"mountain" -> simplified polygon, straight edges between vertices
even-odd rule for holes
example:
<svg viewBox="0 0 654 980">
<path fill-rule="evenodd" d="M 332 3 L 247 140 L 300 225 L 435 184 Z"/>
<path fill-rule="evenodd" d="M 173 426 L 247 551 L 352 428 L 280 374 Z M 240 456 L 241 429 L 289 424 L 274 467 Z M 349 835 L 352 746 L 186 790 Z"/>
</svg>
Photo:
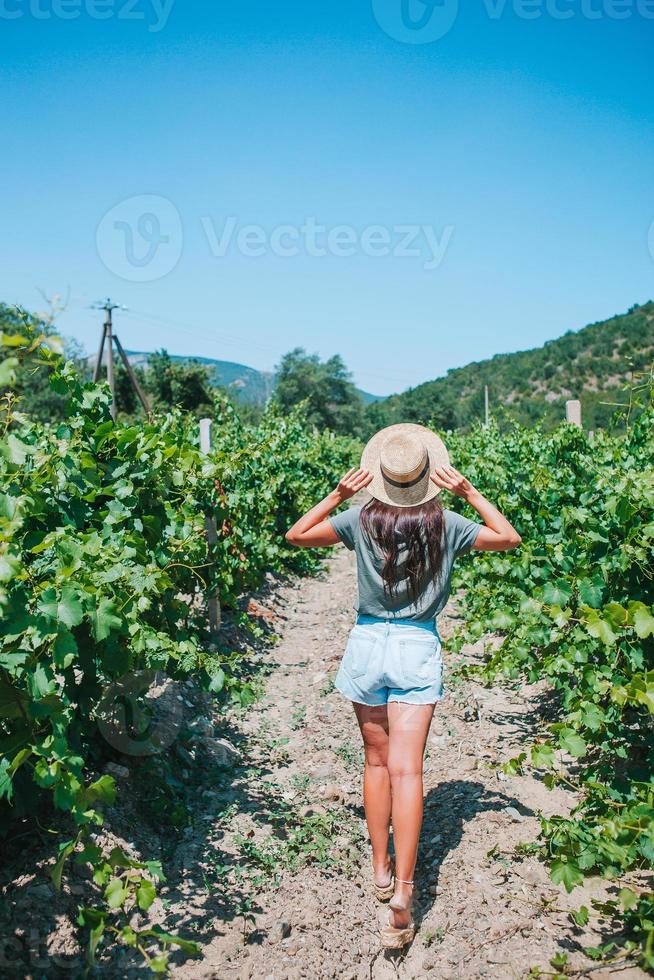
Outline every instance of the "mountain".
<svg viewBox="0 0 654 980">
<path fill-rule="evenodd" d="M 629 395 L 625 389 L 635 372 L 649 372 L 654 358 L 654 301 L 632 307 L 628 312 L 565 334 L 535 349 L 500 355 L 448 371 L 445 376 L 422 384 L 369 407 L 367 414 L 370 429 L 400 421 L 433 422 L 441 429 L 464 427 L 484 414 L 484 386 L 488 385 L 491 414 L 507 414 L 526 424 L 542 420 L 546 428 L 551 428 L 565 417 L 565 400 L 573 398 L 581 399 L 583 427 L 591 429 L 607 425 L 616 409 L 610 402 L 627 403 Z"/>
<path fill-rule="evenodd" d="M 213 369 L 212 382 L 217 386 L 233 388 L 238 398 L 244 402 L 263 406 L 274 390 L 275 377 L 273 373 L 261 371 L 236 362 L 224 361 L 206 357 L 189 357 L 182 355 L 169 355 L 173 361 L 194 360 Z M 132 365 L 143 367 L 148 363 L 149 352 L 126 351 L 128 359 Z M 365 405 L 369 405 L 379 400 L 379 396 L 357 389 Z"/>
<path fill-rule="evenodd" d="M 179 355 L 169 355 L 174 362 L 193 360 L 212 368 L 212 382 L 217 386 L 233 388 L 239 399 L 245 402 L 260 405 L 264 405 L 271 393 L 274 385 L 274 377 L 272 373 L 260 371 L 239 363 L 198 356 L 190 357 Z M 131 365 L 145 367 L 151 354 L 147 352 L 125 351 Z"/>
</svg>

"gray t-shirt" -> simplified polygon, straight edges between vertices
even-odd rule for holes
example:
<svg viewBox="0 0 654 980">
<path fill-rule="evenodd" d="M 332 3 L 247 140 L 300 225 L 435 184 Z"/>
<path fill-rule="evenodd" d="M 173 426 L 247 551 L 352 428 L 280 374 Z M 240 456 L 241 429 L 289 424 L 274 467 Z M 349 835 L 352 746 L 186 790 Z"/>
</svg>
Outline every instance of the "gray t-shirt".
<svg viewBox="0 0 654 980">
<path fill-rule="evenodd" d="M 338 537 L 348 549 L 355 551 L 357 560 L 358 588 L 358 603 L 354 606 L 359 615 L 366 615 L 388 619 L 402 618 L 422 622 L 432 621 L 442 611 L 449 597 L 452 568 L 456 557 L 469 551 L 476 539 L 481 525 L 447 509 L 443 511 L 445 529 L 442 566 L 438 575 L 429 578 L 416 602 L 412 602 L 408 594 L 407 586 L 400 581 L 392 597 L 385 592 L 381 573 L 385 560 L 360 527 L 360 507 L 352 507 L 329 518 L 331 524 Z"/>
</svg>

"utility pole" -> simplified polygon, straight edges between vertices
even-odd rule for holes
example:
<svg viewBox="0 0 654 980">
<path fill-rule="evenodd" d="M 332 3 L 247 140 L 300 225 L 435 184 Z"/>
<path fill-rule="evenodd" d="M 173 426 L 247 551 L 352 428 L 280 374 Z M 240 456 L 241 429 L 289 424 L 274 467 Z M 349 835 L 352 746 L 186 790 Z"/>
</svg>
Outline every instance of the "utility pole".
<svg viewBox="0 0 654 980">
<path fill-rule="evenodd" d="M 93 308 L 105 310 L 105 319 L 93 375 L 93 381 L 97 382 L 101 373 L 102 360 L 105 343 L 107 344 L 107 379 L 110 389 L 112 400 L 110 409 L 112 417 L 115 422 L 117 409 L 115 394 L 115 384 L 113 354 L 113 346 L 115 341 L 116 348 L 133 388 L 142 405 L 145 412 L 149 414 L 151 410 L 148 400 L 141 387 L 117 335 L 113 333 L 112 312 L 116 309 L 126 309 L 114 303 L 108 298 L 105 302 L 96 304 Z"/>
<path fill-rule="evenodd" d="M 105 313 L 105 320 L 92 381 L 97 382 L 100 375 L 104 347 L 107 343 L 107 379 L 111 394 L 111 404 L 110 409 L 112 417 L 115 422 L 116 416 L 115 383 L 113 365 L 113 355 L 112 314 L 113 310 L 119 308 L 118 304 L 113 304 L 108 297 L 103 304 L 97 304 L 95 308 L 103 309 Z"/>
<path fill-rule="evenodd" d="M 489 426 L 490 417 L 489 408 L 489 392 L 488 385 L 484 385 L 484 407 L 485 409 L 484 422 L 485 428 Z"/>
</svg>

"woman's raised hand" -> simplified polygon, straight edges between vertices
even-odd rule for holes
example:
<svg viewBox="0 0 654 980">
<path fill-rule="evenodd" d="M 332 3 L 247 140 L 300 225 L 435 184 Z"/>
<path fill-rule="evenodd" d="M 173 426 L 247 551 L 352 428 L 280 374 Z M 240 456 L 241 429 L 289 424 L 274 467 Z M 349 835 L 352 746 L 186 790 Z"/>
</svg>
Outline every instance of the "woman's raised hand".
<svg viewBox="0 0 654 980">
<path fill-rule="evenodd" d="M 341 478 L 335 491 L 343 501 L 352 497 L 360 490 L 367 486 L 372 481 L 373 476 L 369 471 L 359 468 L 352 468 Z"/>
<path fill-rule="evenodd" d="M 430 478 L 438 487 L 446 489 L 456 495 L 466 499 L 476 491 L 473 485 L 460 473 L 453 466 L 447 465 L 448 466 L 435 467 L 434 471 L 430 474 Z"/>
</svg>

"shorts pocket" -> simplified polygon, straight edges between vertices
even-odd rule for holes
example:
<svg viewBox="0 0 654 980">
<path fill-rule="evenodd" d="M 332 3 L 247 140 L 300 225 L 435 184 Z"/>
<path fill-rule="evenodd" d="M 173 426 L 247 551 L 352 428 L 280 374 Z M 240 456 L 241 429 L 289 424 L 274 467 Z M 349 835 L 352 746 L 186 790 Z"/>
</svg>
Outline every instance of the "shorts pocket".
<svg viewBox="0 0 654 980">
<path fill-rule="evenodd" d="M 432 683 L 442 678 L 442 661 L 439 641 L 436 635 L 430 634 L 424 637 L 415 637 L 401 639 L 399 643 L 401 667 L 406 687 L 420 686 L 426 682 Z"/>
<path fill-rule="evenodd" d="M 344 668 L 352 678 L 357 678 L 366 673 L 374 649 L 378 641 L 377 637 L 366 631 L 364 627 L 354 627 L 350 634 L 347 645 L 343 663 Z"/>
</svg>

